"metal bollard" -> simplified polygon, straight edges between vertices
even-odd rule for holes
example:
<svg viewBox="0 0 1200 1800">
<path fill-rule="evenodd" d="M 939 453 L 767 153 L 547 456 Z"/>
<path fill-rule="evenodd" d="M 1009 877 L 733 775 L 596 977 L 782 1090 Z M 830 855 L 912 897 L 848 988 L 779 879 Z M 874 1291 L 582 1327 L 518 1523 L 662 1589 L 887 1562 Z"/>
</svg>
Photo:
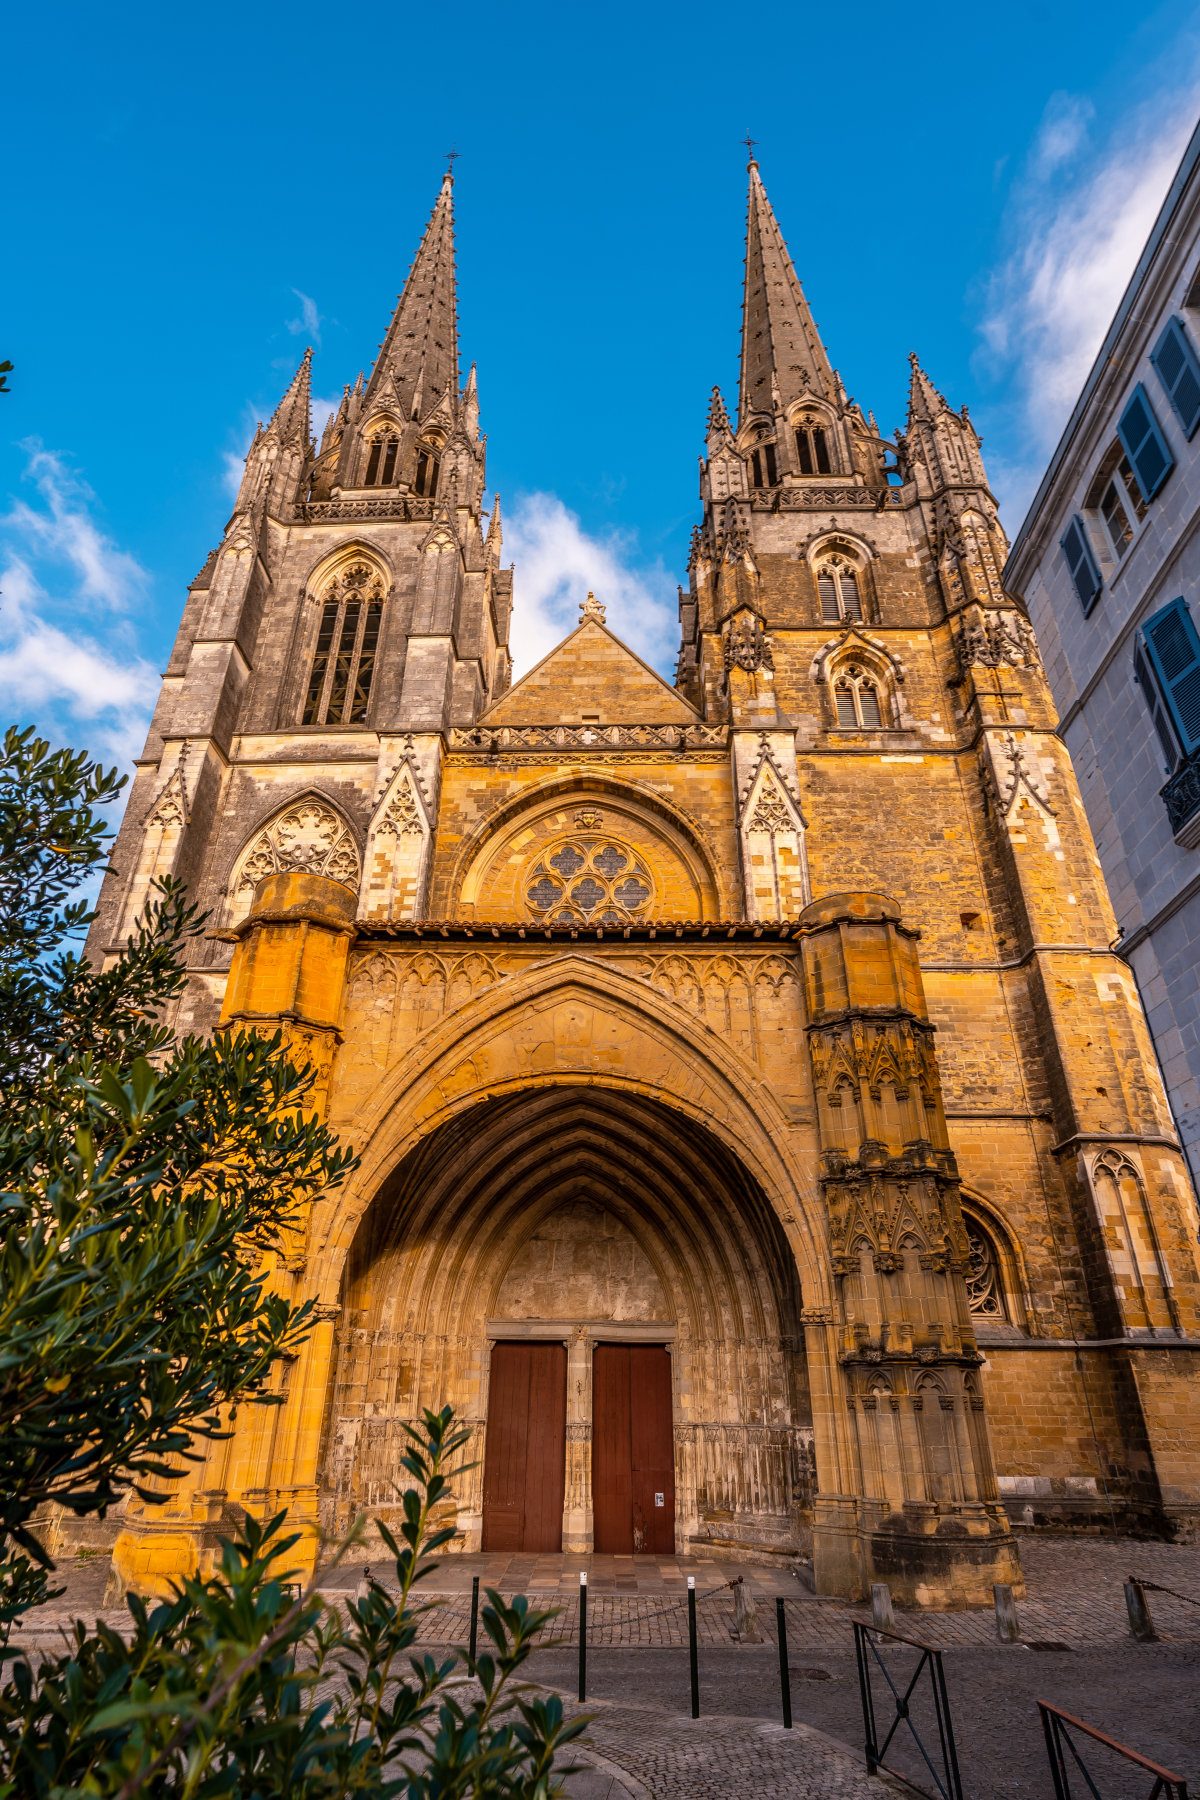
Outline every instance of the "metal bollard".
<svg viewBox="0 0 1200 1800">
<path fill-rule="evenodd" d="M 776 1603 L 777 1615 L 777 1637 L 780 1671 L 783 1723 L 784 1729 L 792 1730 L 792 1720 L 789 1667 L 786 1634 L 785 1602 L 782 1597 L 777 1597 Z"/>
<path fill-rule="evenodd" d="M 993 1584 L 993 1591 L 997 1630 L 1000 1641 L 1006 1643 L 1015 1643 L 1019 1641 L 1019 1623 L 1011 1586 L 1002 1584 Z"/>
<path fill-rule="evenodd" d="M 477 1650 L 478 1617 L 479 1605 L 479 1576 L 474 1576 L 472 1583 L 472 1592 L 469 1645 L 469 1653 L 472 1664 L 475 1662 Z"/>
<path fill-rule="evenodd" d="M 890 1590 L 887 1584 L 877 1583 L 871 1587 L 873 1623 L 877 1631 L 895 1632 L 895 1622 Z"/>
<path fill-rule="evenodd" d="M 700 1715 L 696 1612 L 695 1576 L 688 1576 L 688 1612 L 691 1691 L 691 1718 L 698 1719 Z"/>
<path fill-rule="evenodd" d="M 1131 1633 L 1139 1642 L 1158 1642 L 1145 1592 L 1141 1582 L 1131 1576 L 1123 1583 Z"/>
<path fill-rule="evenodd" d="M 586 1570 L 580 1570 L 579 1632 L 579 1667 L 578 1696 L 580 1703 L 584 1702 L 586 1695 L 587 1604 L 588 1591 Z"/>
</svg>

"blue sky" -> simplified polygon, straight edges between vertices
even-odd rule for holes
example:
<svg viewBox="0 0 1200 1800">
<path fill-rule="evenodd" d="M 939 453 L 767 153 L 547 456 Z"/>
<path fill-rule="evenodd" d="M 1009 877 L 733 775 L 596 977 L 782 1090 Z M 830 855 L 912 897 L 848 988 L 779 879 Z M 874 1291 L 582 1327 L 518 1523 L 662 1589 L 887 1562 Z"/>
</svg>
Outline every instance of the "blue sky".
<svg viewBox="0 0 1200 1800">
<path fill-rule="evenodd" d="M 1084 3 L 741 10 L 709 5 L 329 9 L 303 5 L 87 8 L 21 9 L 6 29 L 7 267 L 0 351 L 17 365 L 0 405 L 0 671 L 7 716 L 121 760 L 137 753 L 186 588 L 228 518 L 231 484 L 255 421 L 270 414 L 306 343 L 314 343 L 316 393 L 331 400 L 373 357 L 454 144 L 463 374 L 477 360 L 491 487 L 503 495 L 507 554 L 517 562 L 514 645 L 525 667 L 566 629 L 589 585 L 610 602 L 610 620 L 668 674 L 677 649 L 674 598 L 697 508 L 697 460 L 711 384 L 735 391 L 748 132 L 835 366 L 887 434 L 902 423 L 910 349 L 954 404 L 969 403 L 1012 536 L 1130 271 L 1200 108 L 1200 7 Z"/>
</svg>

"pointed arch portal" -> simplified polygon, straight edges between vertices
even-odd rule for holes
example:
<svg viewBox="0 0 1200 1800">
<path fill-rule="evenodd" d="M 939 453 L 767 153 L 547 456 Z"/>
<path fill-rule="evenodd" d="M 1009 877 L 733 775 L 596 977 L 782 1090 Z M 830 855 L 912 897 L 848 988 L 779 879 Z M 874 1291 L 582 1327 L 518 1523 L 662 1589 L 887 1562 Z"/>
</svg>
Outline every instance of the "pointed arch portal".
<svg viewBox="0 0 1200 1800">
<path fill-rule="evenodd" d="M 364 1505 L 386 1515 L 405 1440 L 404 1425 L 448 1398 L 475 1431 L 458 1517 L 470 1548 L 669 1551 L 698 1536 L 796 1555 L 796 1528 L 808 1523 L 812 1430 L 796 1264 L 772 1205 L 737 1155 L 708 1129 L 656 1099 L 615 1088 L 571 1085 L 534 1088 L 487 1101 L 445 1121 L 407 1153 L 380 1187 L 362 1217 L 343 1270 L 340 1337 L 323 1464 L 326 1509 L 342 1520 Z M 563 1409 L 560 1366 L 565 1353 L 566 1401 Z"/>
</svg>

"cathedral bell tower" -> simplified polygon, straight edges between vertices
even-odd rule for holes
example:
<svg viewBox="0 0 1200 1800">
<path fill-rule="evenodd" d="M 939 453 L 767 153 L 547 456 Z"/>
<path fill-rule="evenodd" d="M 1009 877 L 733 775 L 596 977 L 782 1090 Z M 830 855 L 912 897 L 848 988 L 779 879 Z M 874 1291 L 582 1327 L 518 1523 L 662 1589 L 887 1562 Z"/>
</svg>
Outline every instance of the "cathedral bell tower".
<svg viewBox="0 0 1200 1800">
<path fill-rule="evenodd" d="M 231 519 L 192 585 L 100 905 L 92 952 L 110 953 L 127 938 L 155 877 L 179 875 L 210 913 L 212 933 L 199 952 L 179 1026 L 202 1030 L 217 1021 L 233 933 L 248 914 L 255 885 L 266 874 L 294 872 L 334 875 L 359 888 L 361 916 L 384 921 L 420 916 L 425 907 L 447 732 L 468 726 L 508 688 L 512 571 L 501 568 L 500 504 L 484 515 L 485 456 L 475 367 L 460 387 L 452 178 L 447 172 L 370 375 L 348 384 L 317 445 L 310 423 L 312 352 L 307 350 L 271 421 L 254 435 Z"/>
</svg>

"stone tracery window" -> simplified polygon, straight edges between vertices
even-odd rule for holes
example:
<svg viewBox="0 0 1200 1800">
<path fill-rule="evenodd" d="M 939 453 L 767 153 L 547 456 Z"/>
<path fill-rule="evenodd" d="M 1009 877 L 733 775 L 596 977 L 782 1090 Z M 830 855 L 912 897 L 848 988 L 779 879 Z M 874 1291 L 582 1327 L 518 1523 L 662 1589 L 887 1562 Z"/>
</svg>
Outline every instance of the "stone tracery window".
<svg viewBox="0 0 1200 1800">
<path fill-rule="evenodd" d="M 558 843 L 528 870 L 524 884 L 526 904 L 533 915 L 552 923 L 622 924 L 646 915 L 654 898 L 655 883 L 644 863 L 633 849 L 608 837 L 580 836 Z"/>
<path fill-rule="evenodd" d="M 794 430 L 800 471 L 802 475 L 827 474 L 833 472 L 827 431 L 821 420 L 807 415 L 795 423 Z"/>
<path fill-rule="evenodd" d="M 837 724 L 840 729 L 867 729 L 880 728 L 884 722 L 877 679 L 859 664 L 849 664 L 838 673 L 834 685 L 834 693 L 837 712 Z"/>
<path fill-rule="evenodd" d="M 436 495 L 440 463 L 437 446 L 433 443 L 423 442 L 418 446 L 413 492 L 419 497 L 432 498 Z"/>
<path fill-rule="evenodd" d="M 382 577 L 367 563 L 355 563 L 334 577 L 326 589 L 302 718 L 303 724 L 360 724 L 366 721 L 382 619 L 384 592 Z"/>
<path fill-rule="evenodd" d="M 389 425 L 380 430 L 372 439 L 369 453 L 364 485 L 369 486 L 378 485 L 389 486 L 394 484 L 399 446 L 399 435 L 397 429 Z"/>
<path fill-rule="evenodd" d="M 968 1245 L 968 1261 L 965 1279 L 970 1313 L 975 1317 L 1005 1321 L 1007 1316 L 1003 1295 L 1003 1285 L 1000 1261 L 991 1237 L 972 1216 L 964 1214 Z"/>
<path fill-rule="evenodd" d="M 778 481 L 776 447 L 773 441 L 756 446 L 751 453 L 751 485 L 755 488 L 776 486 Z"/>
<path fill-rule="evenodd" d="M 823 622 L 861 621 L 863 617 L 860 583 L 856 569 L 847 559 L 835 556 L 823 561 L 817 571 L 817 581 Z"/>
<path fill-rule="evenodd" d="M 245 912 L 255 885 L 269 874 L 291 872 L 323 875 L 357 891 L 360 877 L 359 853 L 348 824 L 334 808 L 314 795 L 306 795 L 274 817 L 250 844 L 235 869 L 229 890 L 237 915 Z"/>
</svg>

